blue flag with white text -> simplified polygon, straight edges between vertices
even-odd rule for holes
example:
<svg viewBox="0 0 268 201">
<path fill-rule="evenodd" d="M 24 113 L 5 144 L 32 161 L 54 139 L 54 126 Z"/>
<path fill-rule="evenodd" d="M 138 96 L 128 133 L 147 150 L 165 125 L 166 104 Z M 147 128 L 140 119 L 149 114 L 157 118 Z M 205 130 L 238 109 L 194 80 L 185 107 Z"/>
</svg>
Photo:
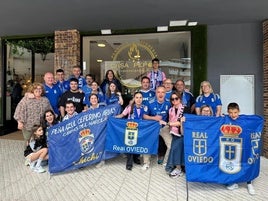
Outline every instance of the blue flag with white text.
<svg viewBox="0 0 268 201">
<path fill-rule="evenodd" d="M 117 115 L 120 111 L 120 107 L 117 103 L 106 107 L 86 111 L 79 114 L 70 119 L 60 123 L 50 128 L 48 132 L 49 165 L 49 173 L 55 173 L 68 171 L 91 165 L 99 162 L 102 160 L 110 158 L 117 155 L 113 153 L 109 153 L 104 151 L 106 127 L 109 116 Z"/>
<path fill-rule="evenodd" d="M 160 126 L 158 121 L 141 120 L 119 119 L 114 117 L 110 117 L 108 122 L 106 134 L 106 143 L 105 150 L 118 153 L 123 153 L 144 154 L 157 154 Z"/>
<path fill-rule="evenodd" d="M 262 117 L 255 115 L 240 115 L 237 120 L 232 120 L 229 116 L 221 117 L 213 117 L 190 115 L 185 115 L 186 121 L 184 124 L 184 141 L 185 155 L 186 177 L 187 181 L 196 182 L 211 182 L 215 183 L 228 184 L 251 181 L 259 175 L 260 163 L 261 135 L 264 121 Z"/>
</svg>

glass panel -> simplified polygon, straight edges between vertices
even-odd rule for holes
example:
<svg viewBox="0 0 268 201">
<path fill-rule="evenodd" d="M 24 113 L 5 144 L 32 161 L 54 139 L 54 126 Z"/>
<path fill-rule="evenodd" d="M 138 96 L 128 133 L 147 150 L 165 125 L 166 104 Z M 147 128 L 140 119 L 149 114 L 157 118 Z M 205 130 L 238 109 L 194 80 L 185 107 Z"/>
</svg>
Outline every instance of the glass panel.
<svg viewBox="0 0 268 201">
<path fill-rule="evenodd" d="M 165 72 L 166 76 L 174 82 L 178 79 L 183 79 L 188 89 L 191 88 L 191 32 L 170 32 L 168 33 L 138 34 L 136 35 L 117 35 L 105 36 L 83 37 L 83 65 L 84 73 L 90 73 L 95 75 L 97 81 L 101 82 L 103 79 L 107 70 L 111 69 L 115 72 L 117 77 L 125 88 L 125 93 L 136 90 L 140 85 L 140 78 L 152 70 L 152 65 L 151 60 L 156 57 L 160 60 L 160 69 Z"/>
<path fill-rule="evenodd" d="M 24 48 L 18 48 L 16 52 L 12 51 L 12 48 L 7 44 L 7 57 L 6 82 L 7 80 L 6 87 L 6 120 L 11 120 L 13 116 L 16 107 L 18 103 L 21 99 L 32 81 L 33 72 L 32 65 L 32 52 Z M 43 82 L 43 77 L 44 73 L 49 71 L 54 73 L 54 62 L 53 58 L 54 54 L 50 53 L 51 54 L 47 54 L 45 58 L 40 55 L 42 54 L 35 54 L 34 81 L 39 82 Z"/>
</svg>

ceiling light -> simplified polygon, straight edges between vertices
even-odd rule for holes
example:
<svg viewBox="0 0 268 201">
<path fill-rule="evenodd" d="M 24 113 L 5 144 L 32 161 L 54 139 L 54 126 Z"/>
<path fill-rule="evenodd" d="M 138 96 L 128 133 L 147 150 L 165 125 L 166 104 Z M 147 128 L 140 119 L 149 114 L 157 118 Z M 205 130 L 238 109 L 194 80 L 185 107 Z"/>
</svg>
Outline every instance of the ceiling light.
<svg viewBox="0 0 268 201">
<path fill-rule="evenodd" d="M 100 63 L 104 60 L 98 59 L 97 58 L 97 62 Z"/>
<path fill-rule="evenodd" d="M 188 26 L 196 26 L 198 23 L 199 22 L 188 22 Z"/>
<path fill-rule="evenodd" d="M 177 20 L 175 21 L 170 21 L 169 26 L 172 26 L 170 27 L 175 26 L 185 26 L 187 24 L 187 20 Z"/>
<path fill-rule="evenodd" d="M 98 47 L 105 47 L 106 45 L 102 43 L 98 43 Z"/>
<path fill-rule="evenodd" d="M 102 29 L 101 32 L 102 36 L 103 35 L 111 34 L 111 29 Z"/>
<path fill-rule="evenodd" d="M 168 31 L 168 26 L 157 26 L 157 32 Z"/>
</svg>

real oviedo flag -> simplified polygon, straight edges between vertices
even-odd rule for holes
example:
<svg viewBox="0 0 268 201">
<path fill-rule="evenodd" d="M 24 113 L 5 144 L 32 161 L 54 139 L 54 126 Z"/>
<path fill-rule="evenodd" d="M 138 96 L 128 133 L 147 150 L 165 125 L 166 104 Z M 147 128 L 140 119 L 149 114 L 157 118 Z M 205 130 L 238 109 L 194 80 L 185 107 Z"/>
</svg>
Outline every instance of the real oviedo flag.
<svg viewBox="0 0 268 201">
<path fill-rule="evenodd" d="M 147 154 L 157 154 L 158 145 L 158 141 L 160 128 L 159 122 L 155 121 L 143 120 L 133 120 L 121 119 L 110 117 L 108 123 L 106 133 L 106 151 L 121 153 Z"/>
<path fill-rule="evenodd" d="M 230 184 L 240 182 L 247 182 L 252 180 L 259 175 L 260 163 L 261 134 L 264 121 L 262 117 L 255 115 L 240 115 L 238 119 L 232 120 L 229 116 L 221 117 L 211 117 L 191 115 L 185 115 L 186 121 L 184 124 L 184 140 L 185 154 L 186 176 L 187 181 L 198 182 L 209 182 L 225 184 Z"/>
</svg>

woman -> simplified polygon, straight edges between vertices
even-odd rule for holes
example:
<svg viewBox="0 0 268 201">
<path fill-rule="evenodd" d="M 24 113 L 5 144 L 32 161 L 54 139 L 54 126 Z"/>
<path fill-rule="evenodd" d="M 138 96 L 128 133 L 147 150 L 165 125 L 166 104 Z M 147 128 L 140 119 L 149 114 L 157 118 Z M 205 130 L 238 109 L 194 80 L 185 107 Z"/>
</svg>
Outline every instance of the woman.
<svg viewBox="0 0 268 201">
<path fill-rule="evenodd" d="M 43 116 L 44 112 L 49 109 L 52 110 L 52 108 L 50 104 L 48 99 L 44 96 L 44 88 L 42 84 L 40 83 L 33 83 L 29 88 L 28 92 L 32 93 L 34 97 L 35 98 L 30 98 L 26 96 L 21 100 L 17 106 L 14 114 L 14 118 L 18 123 L 18 129 L 22 131 L 25 142 L 26 147 L 27 146 L 31 136 L 31 131 L 34 125 L 39 125 Z"/>
<path fill-rule="evenodd" d="M 211 84 L 207 81 L 202 81 L 200 87 L 200 95 L 197 97 L 195 106 L 195 110 L 197 115 L 200 115 L 200 109 L 202 105 L 207 105 L 211 107 L 213 111 L 213 116 L 217 116 L 217 117 L 221 115 L 222 105 L 220 97 L 218 94 L 213 93 L 213 90 Z"/>
<path fill-rule="evenodd" d="M 184 121 L 183 113 L 184 107 L 182 104 L 181 97 L 179 93 L 174 91 L 171 95 L 170 100 L 172 106 L 169 110 L 169 122 L 166 124 L 170 126 L 170 133 L 172 136 L 172 141 L 169 155 L 166 167 L 166 170 L 170 177 L 175 178 L 176 178 L 183 175 L 182 167 L 184 164 L 184 141 L 181 122 Z"/>
<path fill-rule="evenodd" d="M 106 94 L 108 89 L 109 84 L 112 82 L 114 82 L 117 87 L 118 91 L 122 92 L 122 87 L 120 81 L 117 79 L 116 78 L 114 73 L 113 70 L 107 70 L 106 73 L 105 78 L 101 84 L 100 87 L 103 93 Z"/>
<path fill-rule="evenodd" d="M 93 93 L 89 96 L 90 107 L 87 109 L 92 110 L 103 107 L 105 107 L 106 104 L 103 103 L 99 104 L 99 98 L 97 94 Z"/>
<path fill-rule="evenodd" d="M 143 119 L 143 116 L 147 110 L 147 106 L 142 105 L 143 97 L 141 92 L 136 92 L 134 95 L 134 102 L 133 100 L 132 104 L 128 105 L 121 114 L 117 115 L 116 118 L 122 118 L 126 116 L 127 116 L 128 119 Z M 127 170 L 132 170 L 133 165 L 133 161 L 137 164 L 141 164 L 138 154 L 127 154 L 127 158 L 126 167 Z"/>
<path fill-rule="evenodd" d="M 99 103 L 105 102 L 105 98 L 103 93 L 99 87 L 99 86 L 98 82 L 94 81 L 93 81 L 91 85 L 91 90 L 92 88 L 91 94 L 95 94 L 99 97 L 98 98 Z"/>
<path fill-rule="evenodd" d="M 121 105 L 123 105 L 123 99 L 121 94 L 117 88 L 116 84 L 113 82 L 112 81 L 109 85 L 107 92 L 105 96 L 105 100 L 107 105 L 108 105 L 112 104 L 117 103 Z"/>
<path fill-rule="evenodd" d="M 43 128 L 45 132 L 46 136 L 48 136 L 48 129 L 53 126 L 57 124 L 58 123 L 58 119 L 57 121 L 56 116 L 54 112 L 52 111 L 54 110 L 49 110 L 51 109 L 47 110 L 46 110 L 43 116 L 42 125 Z"/>
</svg>

